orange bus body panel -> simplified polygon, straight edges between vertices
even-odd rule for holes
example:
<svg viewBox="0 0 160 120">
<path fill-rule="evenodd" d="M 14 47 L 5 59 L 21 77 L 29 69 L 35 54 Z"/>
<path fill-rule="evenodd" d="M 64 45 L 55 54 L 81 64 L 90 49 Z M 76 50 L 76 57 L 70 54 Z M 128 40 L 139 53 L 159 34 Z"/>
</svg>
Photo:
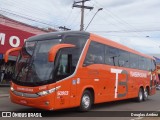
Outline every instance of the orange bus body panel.
<svg viewBox="0 0 160 120">
<path fill-rule="evenodd" d="M 11 97 L 12 102 L 19 104 L 49 110 L 55 110 L 59 109 L 66 108 L 76 107 L 80 105 L 81 98 L 83 93 L 85 89 L 87 89 L 91 90 L 94 97 L 94 103 L 99 103 L 103 102 L 120 100 L 124 99 L 133 98 L 137 97 L 139 89 L 141 86 L 145 88 L 149 86 L 150 86 L 150 82 L 151 74 L 149 74 L 149 71 L 140 70 L 115 66 L 100 64 L 95 64 L 87 66 L 84 67 L 83 65 L 87 52 L 89 46 L 91 41 L 95 41 L 103 44 L 111 46 L 142 56 L 152 59 L 154 59 L 151 57 L 143 54 L 129 48 L 107 39 L 98 36 L 90 33 L 90 37 L 85 46 L 79 61 L 77 68 L 74 73 L 70 76 L 64 79 L 52 84 L 41 86 L 35 87 L 31 87 L 19 86 L 13 83 L 12 84 L 11 86 L 16 90 L 20 92 L 35 93 L 36 93 L 54 88 L 59 87 L 59 89 L 52 93 L 45 96 L 40 97 L 36 98 L 27 98 L 22 96 L 18 96 L 14 95 L 12 91 L 10 91 Z M 117 75 L 118 75 L 118 85 L 117 92 L 115 92 L 115 88 L 116 80 Z M 134 75 L 136 73 L 140 73 L 145 76 L 139 77 L 138 77 Z M 152 94 L 155 94 L 155 91 L 153 89 Z M 49 102 L 49 105 L 46 105 L 46 102 Z M 117 71 L 121 74 L 118 74 L 116 72 Z M 28 88 L 28 91 L 24 91 L 27 90 Z M 74 46 L 69 46 L 72 47 Z"/>
</svg>

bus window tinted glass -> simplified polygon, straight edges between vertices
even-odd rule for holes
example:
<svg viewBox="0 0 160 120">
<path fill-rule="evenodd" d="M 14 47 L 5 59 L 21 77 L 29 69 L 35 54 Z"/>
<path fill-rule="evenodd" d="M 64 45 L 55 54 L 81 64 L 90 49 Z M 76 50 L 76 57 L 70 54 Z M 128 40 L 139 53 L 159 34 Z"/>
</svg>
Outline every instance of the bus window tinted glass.
<svg viewBox="0 0 160 120">
<path fill-rule="evenodd" d="M 68 56 L 67 54 L 62 54 L 60 58 L 60 60 L 58 68 L 57 75 L 66 75 L 70 73 L 70 71 L 69 67 L 70 67 L 68 63 L 69 62 L 68 59 L 69 61 Z"/>
<path fill-rule="evenodd" d="M 105 54 L 106 52 L 105 57 L 105 63 L 109 65 L 117 66 L 118 64 L 118 49 L 112 47 L 106 46 L 105 52 L 106 50 Z"/>
<path fill-rule="evenodd" d="M 84 36 L 69 36 L 65 37 L 65 39 L 60 43 L 72 44 L 76 46 L 75 48 L 65 49 L 64 48 L 63 53 L 69 54 L 67 53 L 72 54 L 72 65 L 74 69 L 74 71 L 76 67 L 81 53 L 83 48 L 84 48 L 84 46 L 86 42 L 86 41 L 88 38 Z"/>
<path fill-rule="evenodd" d="M 141 57 L 139 55 L 139 69 L 146 70 L 147 69 L 146 66 L 146 60 L 145 59 L 147 58 Z"/>
<path fill-rule="evenodd" d="M 118 66 L 119 65 L 121 67 L 129 67 L 129 53 L 125 51 L 121 50 L 119 50 Z"/>
<path fill-rule="evenodd" d="M 130 54 L 130 68 L 140 69 L 139 68 L 138 57 L 139 56 L 131 53 Z"/>
<path fill-rule="evenodd" d="M 153 60 L 152 59 L 151 66 L 151 71 L 154 71 L 156 68 L 156 62 Z"/>
<path fill-rule="evenodd" d="M 104 53 L 105 49 L 104 51 L 104 45 L 101 44 L 97 42 L 91 42 L 91 43 L 88 50 L 85 60 L 84 65 L 97 64 L 104 64 Z"/>
<path fill-rule="evenodd" d="M 151 69 L 151 59 L 146 59 L 146 68 L 147 66 L 146 70 L 150 71 Z"/>
</svg>

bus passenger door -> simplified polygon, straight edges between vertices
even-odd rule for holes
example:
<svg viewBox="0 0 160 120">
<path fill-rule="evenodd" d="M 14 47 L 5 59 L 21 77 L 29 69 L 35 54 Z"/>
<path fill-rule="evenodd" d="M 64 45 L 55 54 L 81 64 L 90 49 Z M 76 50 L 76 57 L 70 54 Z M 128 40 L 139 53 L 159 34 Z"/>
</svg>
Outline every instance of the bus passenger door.
<svg viewBox="0 0 160 120">
<path fill-rule="evenodd" d="M 55 78 L 57 79 L 56 88 L 57 88 L 56 92 L 55 101 L 55 105 L 56 109 L 58 109 L 70 107 L 70 99 L 75 97 L 76 88 L 76 84 L 74 85 L 71 84 L 74 84 L 74 81 L 72 77 L 68 77 L 72 74 L 72 66 L 71 68 L 72 60 L 72 55 L 68 54 L 61 54 L 59 61 L 59 63 L 57 69 L 55 70 L 56 72 Z M 72 86 L 72 88 L 70 87 Z"/>
</svg>

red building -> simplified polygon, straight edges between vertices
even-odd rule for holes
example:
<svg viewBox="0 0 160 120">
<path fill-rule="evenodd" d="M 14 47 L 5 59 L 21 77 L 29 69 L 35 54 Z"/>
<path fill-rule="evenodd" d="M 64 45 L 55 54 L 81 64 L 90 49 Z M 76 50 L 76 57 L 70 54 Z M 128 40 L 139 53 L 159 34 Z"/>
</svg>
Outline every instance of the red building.
<svg viewBox="0 0 160 120">
<path fill-rule="evenodd" d="M 28 25 L 24 23 L 14 20 L 2 15 L 0 15 L 0 84 L 8 84 L 9 82 L 9 80 L 13 73 L 13 69 L 14 67 L 17 54 L 17 53 L 12 54 L 9 58 L 10 61 L 8 63 L 4 63 L 3 57 L 5 52 L 10 48 L 19 47 L 23 45 L 25 40 L 29 37 L 39 34 L 42 34 L 53 31 L 51 32 L 53 32 L 57 30 L 50 29 L 50 31 L 48 30 L 41 29 L 37 27 L 34 27 L 30 25 Z"/>
</svg>

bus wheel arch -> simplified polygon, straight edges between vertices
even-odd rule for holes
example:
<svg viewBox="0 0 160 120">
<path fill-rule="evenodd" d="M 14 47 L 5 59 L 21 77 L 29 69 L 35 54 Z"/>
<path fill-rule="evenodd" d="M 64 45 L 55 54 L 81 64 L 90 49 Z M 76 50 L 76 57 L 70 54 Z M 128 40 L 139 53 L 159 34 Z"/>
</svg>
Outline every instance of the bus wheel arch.
<svg viewBox="0 0 160 120">
<path fill-rule="evenodd" d="M 92 104 L 94 104 L 95 100 L 95 96 L 94 89 L 90 87 L 91 88 L 87 88 L 84 90 L 89 90 L 91 92 L 92 98 Z"/>
<path fill-rule="evenodd" d="M 95 100 L 94 96 L 94 92 L 93 88 L 87 88 L 83 90 L 80 101 L 80 105 L 78 109 L 80 111 L 84 111 L 82 112 L 86 111 L 89 111 L 91 108 L 92 104 L 94 104 L 94 98 Z"/>
</svg>

